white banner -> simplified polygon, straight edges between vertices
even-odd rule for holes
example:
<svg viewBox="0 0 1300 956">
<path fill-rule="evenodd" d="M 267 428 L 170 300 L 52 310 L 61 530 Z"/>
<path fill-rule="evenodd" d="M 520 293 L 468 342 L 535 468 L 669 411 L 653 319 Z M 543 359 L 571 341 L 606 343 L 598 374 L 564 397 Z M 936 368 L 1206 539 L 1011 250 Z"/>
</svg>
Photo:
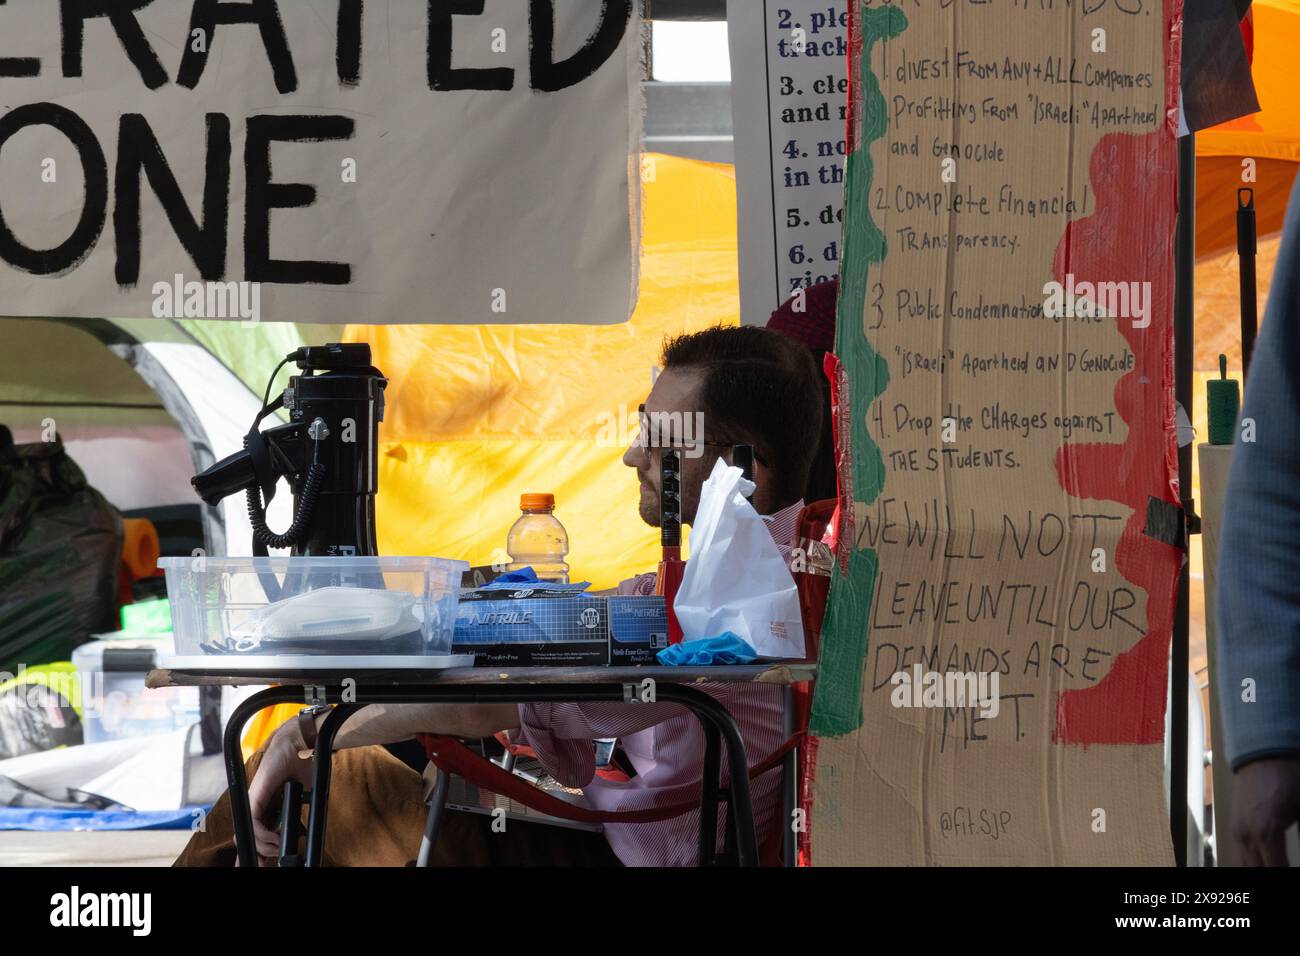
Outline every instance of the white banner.
<svg viewBox="0 0 1300 956">
<path fill-rule="evenodd" d="M 765 325 L 773 310 L 796 290 L 838 276 L 843 208 L 847 89 L 847 0 L 727 0 L 738 205 L 740 283 L 742 324 Z"/>
<path fill-rule="evenodd" d="M 640 44 L 633 0 L 481 0 L 381 3 L 358 0 L 123 0 L 116 2 L 12 0 L 0 3 L 0 313 L 27 316 L 191 317 L 340 323 L 618 323 L 627 319 L 635 302 L 639 243 Z"/>
</svg>

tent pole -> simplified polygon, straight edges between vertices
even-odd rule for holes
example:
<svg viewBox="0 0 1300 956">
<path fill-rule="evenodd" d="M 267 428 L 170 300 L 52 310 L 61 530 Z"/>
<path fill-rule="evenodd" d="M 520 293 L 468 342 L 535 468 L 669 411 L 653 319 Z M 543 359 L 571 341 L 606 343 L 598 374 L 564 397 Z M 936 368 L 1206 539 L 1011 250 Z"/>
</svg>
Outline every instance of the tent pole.
<svg viewBox="0 0 1300 956">
<path fill-rule="evenodd" d="M 1195 135 L 1190 133 L 1178 140 L 1177 215 L 1175 241 L 1174 331 L 1175 347 L 1175 398 L 1190 423 L 1192 412 L 1194 338 L 1193 280 L 1195 253 Z M 1175 862 L 1178 867 L 1188 866 L 1188 745 L 1189 601 L 1190 567 L 1185 559 L 1180 574 L 1172 638 L 1170 704 L 1170 825 Z M 1178 464 L 1181 504 L 1185 518 L 1185 554 L 1190 555 L 1190 535 L 1200 530 L 1192 494 L 1192 439 L 1179 434 Z"/>
</svg>

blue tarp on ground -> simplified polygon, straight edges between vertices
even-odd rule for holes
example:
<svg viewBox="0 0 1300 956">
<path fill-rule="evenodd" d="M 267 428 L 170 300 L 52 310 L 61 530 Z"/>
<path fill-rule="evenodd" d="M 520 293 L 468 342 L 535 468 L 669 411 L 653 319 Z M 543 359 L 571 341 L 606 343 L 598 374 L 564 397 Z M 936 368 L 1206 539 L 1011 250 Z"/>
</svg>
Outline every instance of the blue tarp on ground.
<svg viewBox="0 0 1300 956">
<path fill-rule="evenodd" d="M 63 831 L 144 830 L 184 830 L 195 829 L 198 821 L 210 810 L 211 806 L 192 806 L 175 810 L 160 811 L 82 810 L 39 808 L 0 807 L 0 830 Z"/>
</svg>

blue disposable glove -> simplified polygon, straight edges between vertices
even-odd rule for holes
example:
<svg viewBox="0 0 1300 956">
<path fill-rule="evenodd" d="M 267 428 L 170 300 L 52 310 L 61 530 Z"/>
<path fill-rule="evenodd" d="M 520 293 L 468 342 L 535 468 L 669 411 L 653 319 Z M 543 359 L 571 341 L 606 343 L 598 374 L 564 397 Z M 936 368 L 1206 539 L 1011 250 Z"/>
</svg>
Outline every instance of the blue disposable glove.
<svg viewBox="0 0 1300 956">
<path fill-rule="evenodd" d="M 659 663 L 668 666 L 735 665 L 749 663 L 758 657 L 752 646 L 729 630 L 718 636 L 683 642 L 666 648 L 656 654 Z"/>
</svg>

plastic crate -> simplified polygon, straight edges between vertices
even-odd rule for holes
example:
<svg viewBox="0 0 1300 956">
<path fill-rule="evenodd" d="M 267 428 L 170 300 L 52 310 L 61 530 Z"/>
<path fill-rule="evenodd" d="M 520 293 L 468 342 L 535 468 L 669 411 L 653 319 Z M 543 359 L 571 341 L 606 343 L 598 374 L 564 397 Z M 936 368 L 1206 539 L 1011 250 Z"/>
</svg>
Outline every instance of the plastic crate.
<svg viewBox="0 0 1300 956">
<path fill-rule="evenodd" d="M 469 567 L 468 562 L 430 557 L 214 557 L 163 557 L 158 563 L 165 571 L 176 653 L 160 663 L 172 668 L 251 669 L 310 667 L 432 667 L 468 663 L 450 656 L 461 578 Z"/>
</svg>

